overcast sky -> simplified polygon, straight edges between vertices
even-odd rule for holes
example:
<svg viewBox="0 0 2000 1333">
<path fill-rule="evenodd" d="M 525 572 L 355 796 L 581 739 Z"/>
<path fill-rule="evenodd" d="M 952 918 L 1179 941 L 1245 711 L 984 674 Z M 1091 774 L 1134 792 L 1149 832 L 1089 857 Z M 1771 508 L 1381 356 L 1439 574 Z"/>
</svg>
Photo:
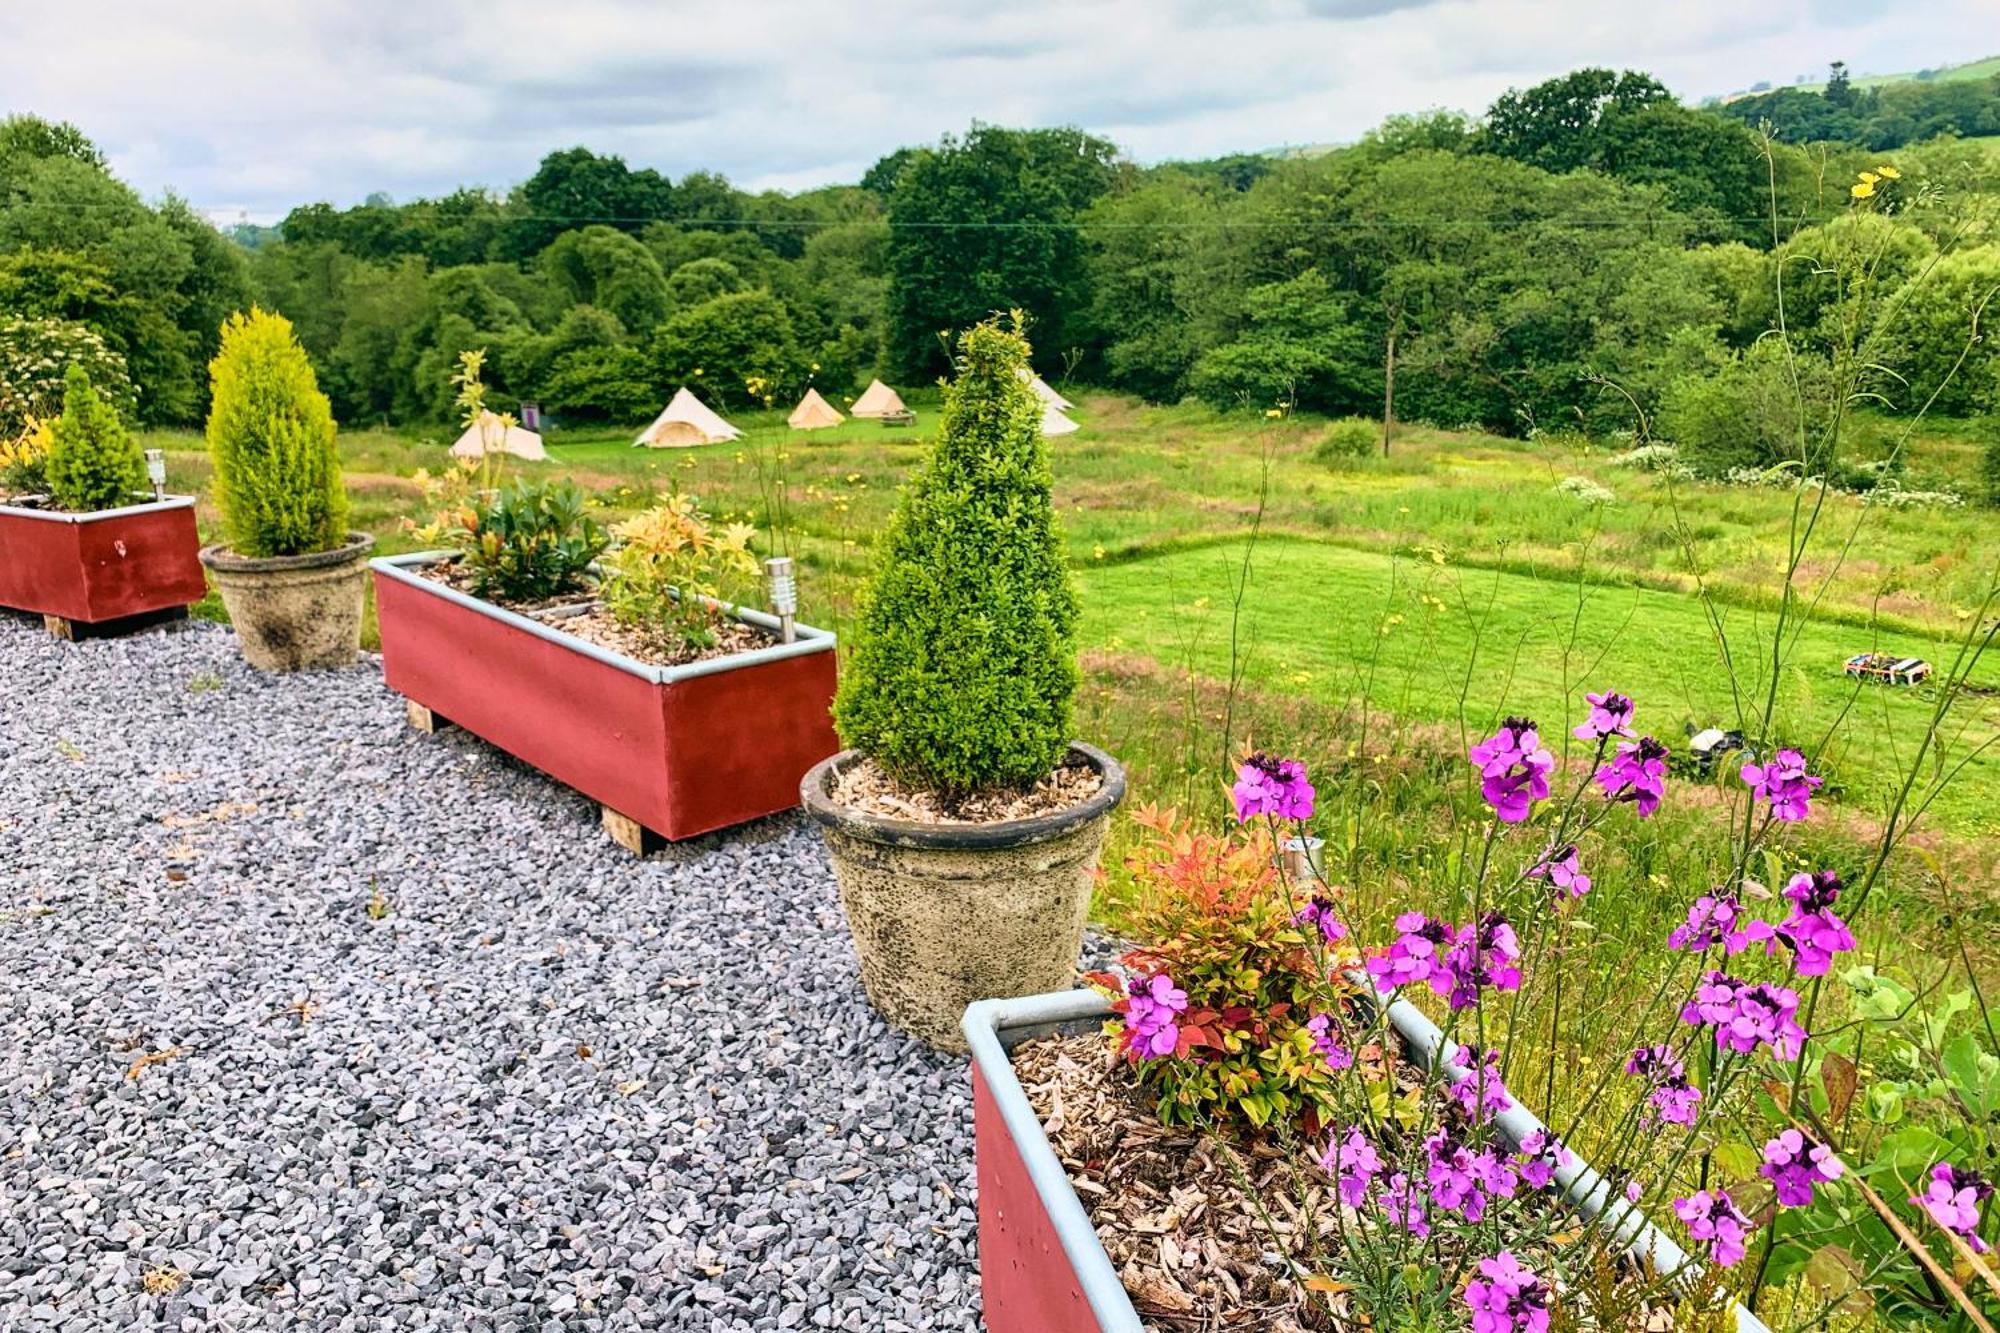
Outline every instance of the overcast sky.
<svg viewBox="0 0 2000 1333">
<path fill-rule="evenodd" d="M 1889 73 L 2000 52 L 2000 0 L 1000 0 L 886 0 L 872 5 L 836 0 L 392 0 L 0 0 L 0 108 L 75 121 L 107 151 L 116 170 L 150 197 L 170 188 L 221 219 L 271 220 L 305 200 L 351 203 L 378 189 L 400 199 L 474 184 L 504 188 L 528 175 L 543 152 L 580 143 L 674 175 L 708 167 L 749 188 L 799 188 L 854 179 L 883 153 L 982 121 L 1011 125 L 1076 124 L 1110 137 L 1139 161 L 1353 139 L 1389 114 L 1442 106 L 1477 112 L 1499 93 L 1588 63 L 1650 70 L 1687 100 L 1821 72 L 1830 59 Z"/>
</svg>

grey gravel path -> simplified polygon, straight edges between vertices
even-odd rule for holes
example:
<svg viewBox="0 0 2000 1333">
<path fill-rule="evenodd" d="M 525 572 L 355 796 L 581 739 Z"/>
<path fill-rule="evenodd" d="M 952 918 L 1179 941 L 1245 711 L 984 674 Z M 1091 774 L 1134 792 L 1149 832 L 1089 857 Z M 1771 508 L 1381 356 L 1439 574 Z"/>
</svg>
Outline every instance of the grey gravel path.
<svg viewBox="0 0 2000 1333">
<path fill-rule="evenodd" d="M 588 802 L 468 738 L 413 734 L 373 665 L 314 677 L 260 678 L 236 659 L 233 635 L 212 625 L 67 646 L 0 612 L 0 1329 L 918 1330 L 978 1328 L 970 1098 L 964 1067 L 891 1032 L 868 1010 L 818 839 L 789 817 L 636 861 L 608 843 Z"/>
</svg>

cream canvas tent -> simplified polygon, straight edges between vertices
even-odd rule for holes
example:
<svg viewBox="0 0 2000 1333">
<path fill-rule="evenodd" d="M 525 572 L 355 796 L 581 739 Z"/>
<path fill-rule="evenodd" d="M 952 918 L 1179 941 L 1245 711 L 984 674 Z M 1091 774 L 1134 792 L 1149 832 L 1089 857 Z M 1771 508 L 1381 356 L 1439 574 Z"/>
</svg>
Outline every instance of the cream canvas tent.
<svg viewBox="0 0 2000 1333">
<path fill-rule="evenodd" d="M 538 461 L 546 460 L 547 455 L 540 435 L 517 425 L 507 425 L 502 435 L 502 419 L 491 411 L 482 413 L 478 423 L 468 428 L 451 447 L 450 453 L 455 458 L 478 460 L 489 452 L 503 452 L 524 459 Z"/>
<path fill-rule="evenodd" d="M 788 425 L 794 429 L 810 430 L 840 425 L 844 419 L 815 389 L 810 387 L 788 418 Z"/>
<path fill-rule="evenodd" d="M 862 394 L 850 407 L 850 414 L 856 417 L 880 418 L 906 412 L 906 408 L 899 396 L 879 379 L 873 379 Z"/>
<path fill-rule="evenodd" d="M 742 432 L 724 420 L 683 386 L 653 423 L 634 442 L 634 446 L 665 447 L 681 447 L 724 442 L 740 438 Z"/>
<path fill-rule="evenodd" d="M 1066 435 L 1079 429 L 1078 424 L 1068 418 L 1052 403 L 1045 403 L 1040 425 L 1042 436 L 1049 437 Z"/>
<path fill-rule="evenodd" d="M 1022 382 L 1027 384 L 1042 402 L 1058 411 L 1068 411 L 1075 405 L 1026 367 L 1022 366 L 1017 369 L 1017 373 Z"/>
</svg>

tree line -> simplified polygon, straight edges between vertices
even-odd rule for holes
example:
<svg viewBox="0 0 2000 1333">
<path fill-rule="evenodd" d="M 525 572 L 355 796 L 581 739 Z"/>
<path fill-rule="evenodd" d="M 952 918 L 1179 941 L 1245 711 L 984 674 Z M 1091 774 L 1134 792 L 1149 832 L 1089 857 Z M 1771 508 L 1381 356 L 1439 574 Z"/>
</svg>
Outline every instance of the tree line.
<svg viewBox="0 0 2000 1333">
<path fill-rule="evenodd" d="M 95 148 L 74 128 L 18 116 L 0 126 L 0 427 L 33 398 L 33 365 L 88 357 L 130 385 L 110 395 L 141 423 L 191 423 L 205 407 L 204 366 L 225 315 L 254 301 L 291 317 L 343 422 L 428 423 L 448 416 L 450 372 L 462 352 L 483 347 L 496 395 L 537 400 L 563 421 L 635 421 L 685 382 L 723 409 L 793 398 L 810 383 L 837 399 L 875 372 L 904 386 L 931 381 L 946 365 L 944 334 L 1005 308 L 1025 310 L 1041 373 L 1170 402 L 1192 395 L 1223 407 L 1290 407 L 1522 432 L 1564 426 L 1703 434 L 1716 466 L 1750 465 L 1774 447 L 1753 408 L 1799 368 L 1777 366 L 1763 336 L 1782 314 L 1811 359 L 1853 344 L 1858 292 L 1830 289 L 1814 256 L 1864 246 L 1875 288 L 1926 278 L 1868 332 L 1882 405 L 1973 414 L 2000 398 L 1990 338 L 1961 359 L 1970 320 L 2000 275 L 1991 223 L 1966 210 L 1995 191 L 1995 157 L 1950 135 L 1883 153 L 1857 143 L 1764 141 L 1739 108 L 1689 108 L 1646 74 L 1588 69 L 1502 96 L 1478 121 L 1446 112 L 1393 118 L 1354 145 L 1286 158 L 1252 155 L 1142 167 L 1083 130 L 985 127 L 885 156 L 856 183 L 791 194 L 745 192 L 707 171 L 675 178 L 579 147 L 553 153 L 507 194 L 468 189 L 433 199 L 297 207 L 279 226 L 222 235 L 176 198 L 149 205 L 109 174 Z M 1836 80 L 1817 98 L 1881 104 Z"/>
</svg>

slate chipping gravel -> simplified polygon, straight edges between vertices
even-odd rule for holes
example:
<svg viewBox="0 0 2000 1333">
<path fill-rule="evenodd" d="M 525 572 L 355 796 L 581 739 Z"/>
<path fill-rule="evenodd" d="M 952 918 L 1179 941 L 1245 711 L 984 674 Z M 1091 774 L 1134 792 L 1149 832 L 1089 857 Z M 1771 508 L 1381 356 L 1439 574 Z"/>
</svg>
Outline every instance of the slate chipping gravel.
<svg viewBox="0 0 2000 1333">
<path fill-rule="evenodd" d="M 242 666 L 230 632 L 207 624 L 71 646 L 0 613 L 0 1329 L 920 1330 L 978 1328 L 970 1097 L 965 1067 L 892 1032 L 867 1008 L 819 839 L 793 816 L 635 860 L 609 843 L 583 798 L 465 736 L 414 734 L 372 662 L 338 673 L 270 679 Z"/>
</svg>

